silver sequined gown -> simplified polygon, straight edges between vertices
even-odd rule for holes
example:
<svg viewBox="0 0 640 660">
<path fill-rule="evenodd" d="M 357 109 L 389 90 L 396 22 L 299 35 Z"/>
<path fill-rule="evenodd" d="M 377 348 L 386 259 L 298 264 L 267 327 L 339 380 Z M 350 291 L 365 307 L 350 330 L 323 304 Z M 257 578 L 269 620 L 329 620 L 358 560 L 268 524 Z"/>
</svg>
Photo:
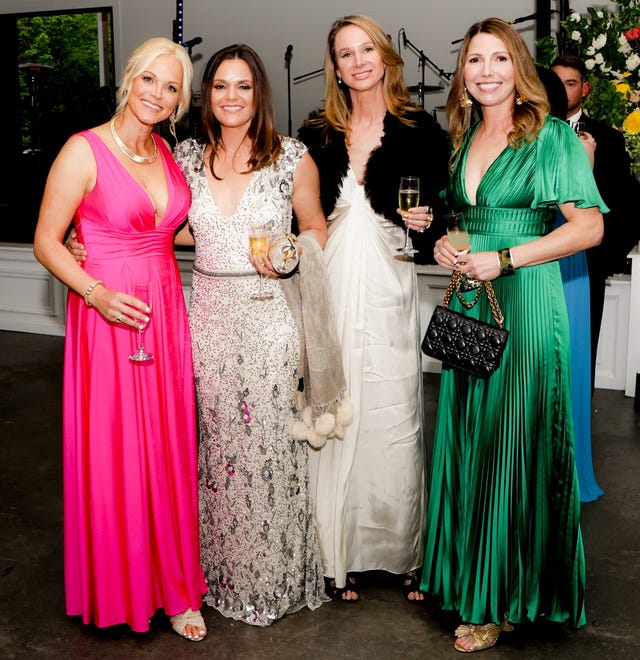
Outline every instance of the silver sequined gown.
<svg viewBox="0 0 640 660">
<path fill-rule="evenodd" d="M 209 586 L 206 602 L 226 616 L 262 627 L 302 607 L 316 608 L 324 601 L 322 568 L 313 523 L 309 489 L 307 444 L 293 439 L 290 431 L 294 416 L 294 398 L 299 380 L 300 338 L 278 281 L 266 280 L 266 288 L 274 294 L 271 301 L 254 301 L 249 297 L 258 289 L 258 278 L 248 258 L 248 225 L 253 218 L 272 219 L 286 232 L 290 229 L 293 173 L 306 148 L 294 139 L 283 138 L 283 151 L 274 165 L 254 173 L 234 213 L 228 218 L 217 208 L 205 176 L 201 146 L 189 139 L 178 146 L 176 156 L 193 194 L 189 220 L 196 244 L 190 314 L 200 429 L 199 464 L 200 524 L 202 563 Z"/>
</svg>

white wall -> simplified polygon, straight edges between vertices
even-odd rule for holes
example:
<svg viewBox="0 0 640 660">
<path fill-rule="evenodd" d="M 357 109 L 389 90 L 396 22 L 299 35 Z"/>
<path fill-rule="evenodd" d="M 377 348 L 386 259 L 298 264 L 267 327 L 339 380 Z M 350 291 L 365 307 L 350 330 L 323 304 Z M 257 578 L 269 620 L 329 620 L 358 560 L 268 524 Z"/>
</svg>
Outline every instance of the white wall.
<svg viewBox="0 0 640 660">
<path fill-rule="evenodd" d="M 535 13 L 536 0 L 484 0 L 478 3 L 467 0 L 421 0 L 397 0 L 393 2 L 385 0 L 231 0 L 184 0 L 184 38 L 203 37 L 203 43 L 193 48 L 196 92 L 207 59 L 216 50 L 232 43 L 243 42 L 253 46 L 264 60 L 274 89 L 279 130 L 287 132 L 287 73 L 284 63 L 284 55 L 287 45 L 292 44 L 291 79 L 322 67 L 326 35 L 332 21 L 348 13 L 367 13 L 379 21 L 397 46 L 399 29 L 405 28 L 408 39 L 438 66 L 449 73 L 455 66 L 456 48 L 450 42 L 462 36 L 471 23 L 491 15 L 511 20 Z M 69 9 L 84 7 L 113 6 L 115 27 L 115 63 L 117 80 L 129 55 L 137 45 L 149 37 L 162 35 L 171 38 L 176 9 L 176 0 L 0 0 L 0 13 Z M 291 95 L 293 132 L 323 97 L 323 77 L 292 84 Z M 420 81 L 417 56 L 409 50 L 403 50 L 406 83 L 414 86 Z M 528 21 L 516 25 L 532 50 L 535 38 L 534 21 Z M 425 107 L 430 110 L 445 103 L 447 90 L 440 93 L 428 93 L 425 98 Z M 572 0 L 571 5 L 577 12 L 592 4 L 611 5 L 605 0 Z M 440 81 L 433 71 L 427 70 L 425 84 L 436 84 Z M 552 9 L 557 9 L 558 3 L 553 2 Z"/>
<path fill-rule="evenodd" d="M 195 90 L 199 89 L 204 66 L 210 55 L 218 49 L 233 43 L 244 42 L 254 47 L 264 60 L 274 89 L 279 130 L 287 132 L 287 72 L 283 61 L 287 44 L 293 45 L 291 98 L 293 133 L 311 109 L 321 101 L 324 89 L 322 76 L 295 85 L 292 78 L 322 68 L 326 35 L 333 20 L 349 13 L 366 13 L 378 20 L 397 45 L 399 28 L 405 28 L 407 37 L 438 66 L 448 72 L 454 70 L 455 48 L 450 42 L 461 37 L 472 22 L 493 15 L 510 20 L 534 13 L 536 0 L 485 0 L 481 3 L 471 3 L 467 0 L 450 0 L 446 3 L 433 0 L 399 0 L 392 2 L 385 0 L 323 0 L 319 2 L 308 0 L 184 0 L 184 39 L 201 36 L 204 42 L 194 48 Z M 177 3 L 172 0 L 0 0 L 0 13 L 68 9 L 84 7 L 113 6 L 115 29 L 115 63 L 117 80 L 129 54 L 138 44 L 152 36 L 171 36 Z M 405 60 L 405 77 L 408 85 L 416 85 L 420 81 L 417 56 L 407 49 L 402 54 Z M 426 94 L 424 106 L 428 109 L 445 104 L 446 92 Z M 535 37 L 533 20 L 518 25 L 531 48 Z M 440 81 L 434 72 L 427 70 L 424 82 L 432 86 Z"/>
<path fill-rule="evenodd" d="M 392 2 L 385 0 L 251 0 L 184 0 L 184 39 L 201 36 L 204 42 L 193 49 L 195 74 L 194 89 L 198 91 L 204 67 L 211 53 L 229 44 L 241 42 L 251 45 L 263 58 L 274 89 L 279 130 L 287 132 L 287 72 L 283 61 L 287 45 L 294 45 L 290 74 L 292 79 L 291 94 L 293 134 L 304 118 L 323 99 L 323 76 L 293 84 L 294 77 L 322 68 L 326 36 L 332 21 L 348 13 L 366 13 L 375 18 L 391 36 L 397 47 L 399 30 L 405 27 L 407 38 L 439 67 L 450 73 L 455 66 L 456 48 L 450 42 L 461 37 L 471 23 L 491 15 L 511 20 L 535 13 L 535 0 L 484 0 L 480 3 L 458 0 L 441 1 L 435 0 L 399 0 Z M 115 62 L 117 79 L 129 55 L 137 45 L 149 37 L 162 35 L 171 38 L 176 9 L 176 0 L 0 0 L 0 13 L 106 6 L 113 6 L 115 23 Z M 401 50 L 405 63 L 405 78 L 408 85 L 417 85 L 420 81 L 417 56 L 411 50 Z M 516 25 L 532 50 L 535 38 L 534 21 L 528 21 Z M 445 103 L 448 86 L 443 92 L 426 94 L 425 107 L 430 110 Z M 606 1 L 572 0 L 571 5 L 577 12 L 592 4 L 609 5 Z M 438 85 L 439 77 L 428 68 L 425 79 L 427 85 Z"/>
</svg>

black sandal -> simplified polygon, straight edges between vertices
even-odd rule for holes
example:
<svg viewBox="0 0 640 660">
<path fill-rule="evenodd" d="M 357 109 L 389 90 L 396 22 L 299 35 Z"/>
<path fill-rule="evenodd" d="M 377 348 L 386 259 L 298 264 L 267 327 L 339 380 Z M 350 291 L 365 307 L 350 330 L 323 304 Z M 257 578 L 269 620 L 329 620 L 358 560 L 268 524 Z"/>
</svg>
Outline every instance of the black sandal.
<svg viewBox="0 0 640 660">
<path fill-rule="evenodd" d="M 347 574 L 347 578 L 348 584 L 343 588 L 339 588 L 336 586 L 335 579 L 326 577 L 324 578 L 325 584 L 325 592 L 331 599 L 346 603 L 356 603 L 359 599 L 359 591 L 357 583 L 355 579 L 351 574 Z M 344 594 L 349 591 L 356 594 L 357 598 L 345 599 Z"/>
<path fill-rule="evenodd" d="M 409 602 L 413 603 L 418 602 L 422 603 L 425 600 L 414 597 L 413 599 L 408 596 L 417 592 L 422 593 L 420 587 L 420 579 L 417 570 L 412 570 L 402 576 L 402 592 L 405 599 Z"/>
</svg>

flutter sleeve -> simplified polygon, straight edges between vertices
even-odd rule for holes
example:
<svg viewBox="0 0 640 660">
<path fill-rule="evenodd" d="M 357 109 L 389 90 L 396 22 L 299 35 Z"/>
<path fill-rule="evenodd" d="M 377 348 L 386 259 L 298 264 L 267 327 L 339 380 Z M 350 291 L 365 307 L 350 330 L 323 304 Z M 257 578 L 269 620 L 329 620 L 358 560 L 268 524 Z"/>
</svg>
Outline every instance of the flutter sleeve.
<svg viewBox="0 0 640 660">
<path fill-rule="evenodd" d="M 598 190 L 586 152 L 573 130 L 566 122 L 551 116 L 550 115 L 537 137 L 537 159 L 535 171 L 535 193 L 533 207 L 537 208 L 572 202 L 579 208 L 598 207 L 603 214 L 609 211 Z"/>
</svg>

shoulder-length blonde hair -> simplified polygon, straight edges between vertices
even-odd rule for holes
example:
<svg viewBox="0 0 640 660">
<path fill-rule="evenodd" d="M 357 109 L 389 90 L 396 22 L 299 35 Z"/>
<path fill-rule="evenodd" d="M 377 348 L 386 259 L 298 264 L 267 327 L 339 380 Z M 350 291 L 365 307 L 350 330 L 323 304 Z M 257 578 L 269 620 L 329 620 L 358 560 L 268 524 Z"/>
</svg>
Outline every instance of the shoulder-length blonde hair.
<svg viewBox="0 0 640 660">
<path fill-rule="evenodd" d="M 181 66 L 183 75 L 178 104 L 175 111 L 174 120 L 179 119 L 189 108 L 191 97 L 191 88 L 193 77 L 193 69 L 191 61 L 184 47 L 164 37 L 155 37 L 144 42 L 132 53 L 125 68 L 121 84 L 117 92 L 117 104 L 115 115 L 122 114 L 128 102 L 132 84 L 135 78 L 148 69 L 152 62 L 161 55 L 169 55 L 175 57 Z"/>
<path fill-rule="evenodd" d="M 405 115 L 419 109 L 411 101 L 409 93 L 403 79 L 403 60 L 395 50 L 389 37 L 375 20 L 365 15 L 349 15 L 334 21 L 328 34 L 324 65 L 325 81 L 325 101 L 318 114 L 318 123 L 328 124 L 336 130 L 344 133 L 348 143 L 350 130 L 351 106 L 350 90 L 346 85 L 338 83 L 337 72 L 338 67 L 335 46 L 336 35 L 344 26 L 355 25 L 365 31 L 371 39 L 385 66 L 382 89 L 387 110 L 405 124 L 413 125 L 412 120 Z"/>
<path fill-rule="evenodd" d="M 474 112 L 479 112 L 482 106 L 465 90 L 464 67 L 472 38 L 480 33 L 492 34 L 503 42 L 513 63 L 515 87 L 514 101 L 512 113 L 513 129 L 508 135 L 508 145 L 515 149 L 525 141 L 533 140 L 541 128 L 549 112 L 549 105 L 544 87 L 539 78 L 532 58 L 522 37 L 506 22 L 497 18 L 488 18 L 471 26 L 465 36 L 460 49 L 455 73 L 446 105 L 446 112 L 453 149 L 450 162 L 451 166 L 456 162 L 465 134 L 470 126 Z M 467 98 L 473 103 L 462 103 Z"/>
<path fill-rule="evenodd" d="M 216 118 L 213 111 L 211 96 L 216 73 L 223 61 L 237 59 L 243 60 L 250 70 L 253 82 L 253 114 L 247 134 L 251 144 L 251 150 L 248 162 L 250 173 L 273 164 L 281 153 L 282 142 L 275 125 L 275 109 L 271 85 L 261 58 L 252 48 L 244 44 L 234 44 L 217 51 L 210 59 L 206 66 L 201 86 L 202 112 L 203 129 L 207 142 L 211 147 L 209 162 L 211 173 L 216 178 L 214 163 L 216 155 L 223 146 L 220 122 Z"/>
</svg>

